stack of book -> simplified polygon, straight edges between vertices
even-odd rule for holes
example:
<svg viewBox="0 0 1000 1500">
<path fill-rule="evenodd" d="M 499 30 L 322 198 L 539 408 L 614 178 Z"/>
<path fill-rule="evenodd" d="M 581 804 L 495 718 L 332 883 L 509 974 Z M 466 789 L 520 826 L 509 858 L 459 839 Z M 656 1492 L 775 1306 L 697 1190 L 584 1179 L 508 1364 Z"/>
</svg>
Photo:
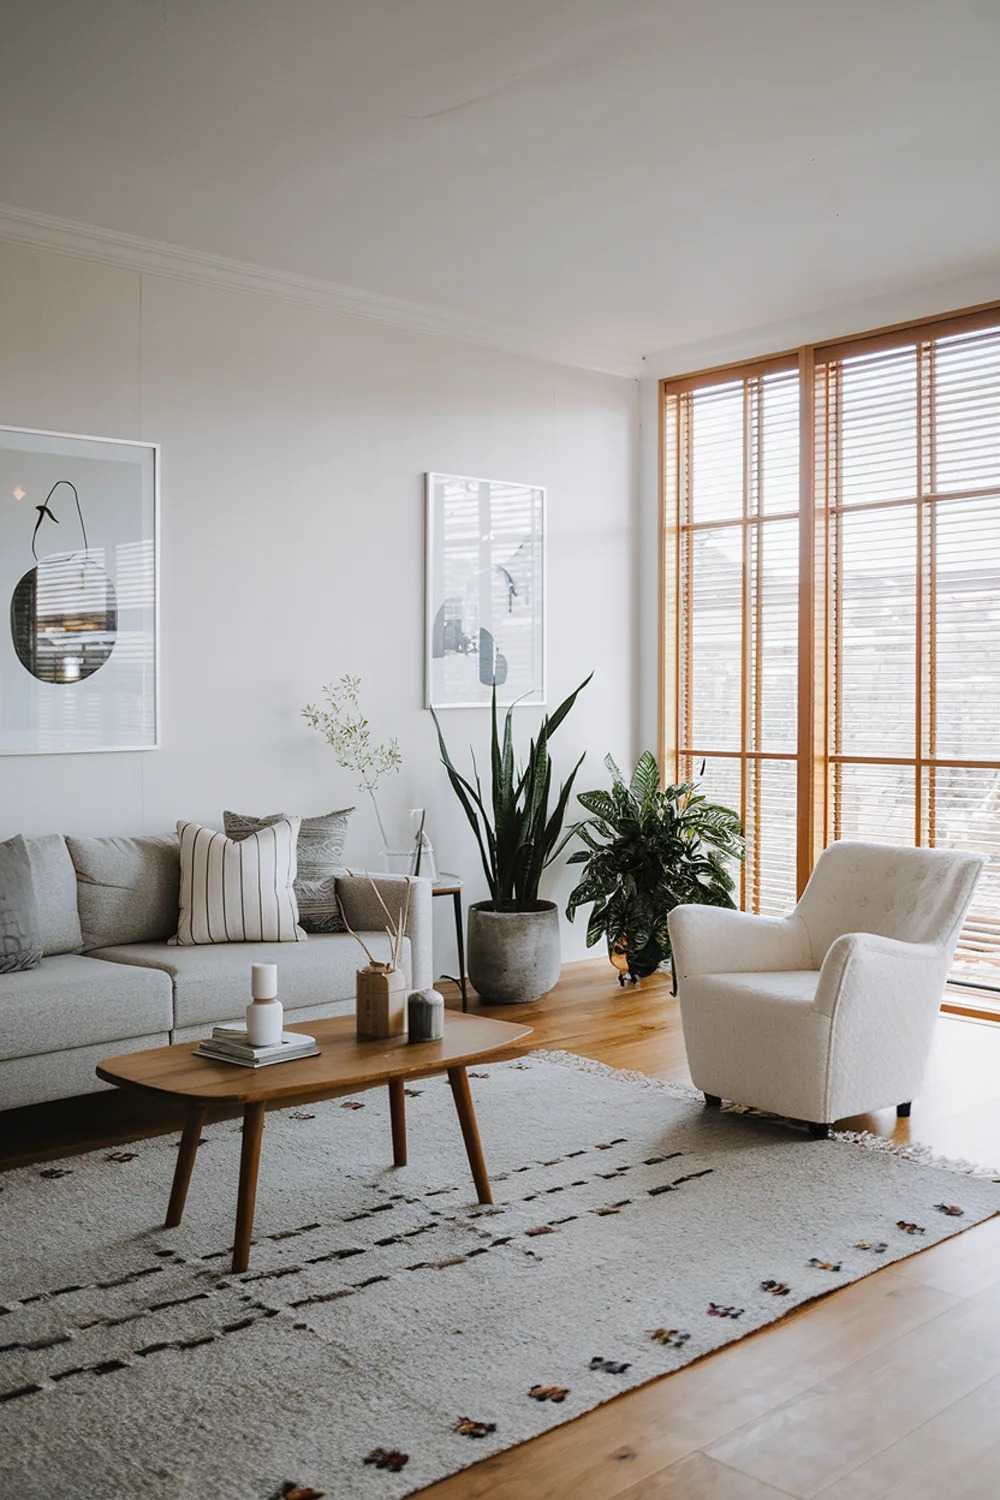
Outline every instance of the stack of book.
<svg viewBox="0 0 1000 1500">
<path fill-rule="evenodd" d="M 223 1061 L 250 1068 L 257 1068 L 320 1054 L 314 1037 L 298 1032 L 283 1032 L 280 1042 L 269 1046 L 257 1047 L 251 1045 L 245 1026 L 221 1025 L 213 1028 L 211 1037 L 201 1042 L 193 1054 L 217 1061 Z"/>
</svg>

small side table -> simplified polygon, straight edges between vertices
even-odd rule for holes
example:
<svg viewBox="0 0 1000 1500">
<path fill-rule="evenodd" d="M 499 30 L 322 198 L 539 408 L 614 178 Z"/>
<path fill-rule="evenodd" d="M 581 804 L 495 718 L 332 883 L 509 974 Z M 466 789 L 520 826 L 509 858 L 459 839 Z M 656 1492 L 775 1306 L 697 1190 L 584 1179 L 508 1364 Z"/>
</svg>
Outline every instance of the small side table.
<svg viewBox="0 0 1000 1500">
<path fill-rule="evenodd" d="M 462 907 L 462 882 L 459 876 L 440 871 L 433 884 L 432 893 L 434 897 L 451 896 L 453 900 L 459 972 L 457 980 L 461 993 L 463 1012 L 467 1011 L 468 992 L 465 965 L 463 912 Z M 453 978 L 447 975 L 443 978 Z"/>
</svg>

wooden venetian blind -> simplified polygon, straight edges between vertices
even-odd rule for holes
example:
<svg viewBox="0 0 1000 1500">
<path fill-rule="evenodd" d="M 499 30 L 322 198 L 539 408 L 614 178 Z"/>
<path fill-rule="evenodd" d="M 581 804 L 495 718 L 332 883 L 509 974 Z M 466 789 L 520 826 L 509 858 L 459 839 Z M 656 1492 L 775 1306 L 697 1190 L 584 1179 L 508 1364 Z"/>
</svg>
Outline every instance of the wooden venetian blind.
<svg viewBox="0 0 1000 1500">
<path fill-rule="evenodd" d="M 865 837 L 887 842 L 979 850 L 990 858 L 960 943 L 954 978 L 977 985 L 1000 986 L 1000 322 L 995 325 L 916 330 L 913 337 L 816 351 L 816 414 L 817 628 L 825 659 L 822 786 L 824 838 Z"/>
<path fill-rule="evenodd" d="M 740 876 L 741 904 L 749 910 L 771 913 L 785 910 L 795 899 L 796 711 L 799 465 L 799 395 L 797 361 L 778 361 L 740 378 L 668 391 L 664 412 L 664 494 L 676 540 L 676 689 L 674 737 L 678 777 L 695 778 L 704 762 L 703 786 L 709 795 L 741 811 L 747 838 L 747 860 Z"/>
</svg>

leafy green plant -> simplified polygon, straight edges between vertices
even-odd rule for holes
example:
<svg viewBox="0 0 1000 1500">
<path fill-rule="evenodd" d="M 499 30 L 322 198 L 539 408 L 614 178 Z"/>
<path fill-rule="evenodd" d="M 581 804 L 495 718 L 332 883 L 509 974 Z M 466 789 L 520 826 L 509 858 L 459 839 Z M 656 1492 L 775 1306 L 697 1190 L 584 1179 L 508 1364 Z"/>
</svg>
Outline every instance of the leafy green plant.
<svg viewBox="0 0 1000 1500">
<path fill-rule="evenodd" d="M 544 868 L 554 860 L 571 835 L 560 836 L 573 783 L 584 756 L 580 757 L 561 789 L 551 816 L 548 809 L 553 772 L 548 743 L 591 678 L 592 672 L 541 725 L 537 739 L 532 739 L 524 768 L 516 768 L 513 741 L 513 705 L 508 707 L 500 736 L 495 684 L 492 696 L 491 772 L 490 808 L 486 803 L 474 754 L 472 781 L 458 772 L 449 755 L 437 715 L 432 709 L 442 759 L 452 786 L 475 834 L 494 908 L 512 910 L 537 902 L 539 884 Z"/>
<path fill-rule="evenodd" d="M 671 955 L 667 920 L 669 912 L 680 903 L 695 903 L 733 908 L 735 883 L 729 864 L 745 857 L 740 817 L 734 811 L 709 801 L 692 781 L 661 788 L 656 758 L 647 752 L 640 756 L 628 784 L 610 754 L 604 761 L 613 778 L 611 789 L 580 793 L 578 800 L 590 815 L 570 829 L 586 846 L 572 853 L 568 863 L 584 865 L 579 882 L 569 897 L 565 914 L 572 920 L 578 908 L 593 902 L 587 930 L 588 948 L 604 937 L 621 983 L 650 974 Z"/>
</svg>

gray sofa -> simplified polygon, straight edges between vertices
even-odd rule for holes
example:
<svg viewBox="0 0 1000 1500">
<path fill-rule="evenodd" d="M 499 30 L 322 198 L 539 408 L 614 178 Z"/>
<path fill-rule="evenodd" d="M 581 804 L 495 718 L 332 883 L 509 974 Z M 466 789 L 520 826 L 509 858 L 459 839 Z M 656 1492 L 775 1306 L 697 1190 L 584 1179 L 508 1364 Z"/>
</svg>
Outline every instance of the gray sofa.
<svg viewBox="0 0 1000 1500">
<path fill-rule="evenodd" d="M 273 944 L 241 943 L 180 947 L 167 944 L 177 928 L 179 853 L 175 838 L 67 838 L 55 835 L 26 839 L 42 929 L 43 960 L 37 969 L 0 976 L 0 1111 L 106 1088 L 95 1076 L 94 1067 L 103 1057 L 208 1035 L 214 1024 L 241 1018 L 249 998 L 250 964 L 266 960 L 278 964 L 279 994 L 291 1023 L 351 1012 L 354 1004 L 356 970 L 366 960 L 348 933 L 311 934 L 306 942 Z M 337 890 L 347 920 L 377 955 L 388 954 L 384 914 L 366 875 L 338 877 Z M 412 892 L 404 958 L 409 982 L 416 988 L 432 984 L 431 885 L 420 879 Z M 402 877 L 374 877 L 390 911 L 399 909 Z"/>
</svg>

